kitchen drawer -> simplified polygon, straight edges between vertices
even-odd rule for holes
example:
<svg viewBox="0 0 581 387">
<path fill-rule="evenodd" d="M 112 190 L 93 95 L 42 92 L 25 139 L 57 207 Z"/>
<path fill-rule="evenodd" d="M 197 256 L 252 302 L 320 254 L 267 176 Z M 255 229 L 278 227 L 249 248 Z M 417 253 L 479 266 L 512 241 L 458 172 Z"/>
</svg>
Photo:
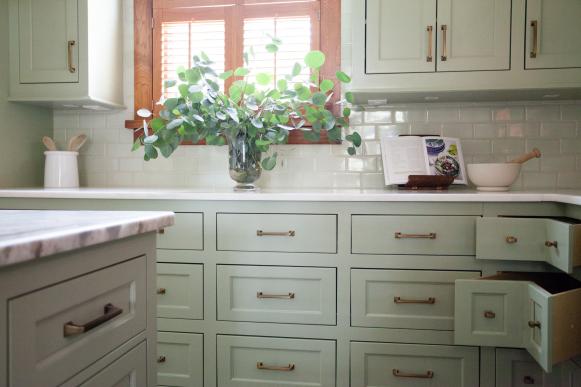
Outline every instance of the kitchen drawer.
<svg viewBox="0 0 581 387">
<path fill-rule="evenodd" d="M 391 387 L 408 386 L 453 387 L 473 387 L 479 385 L 479 350 L 475 347 L 461 347 L 436 345 L 397 344 L 389 343 L 351 342 L 351 387 L 364 387 L 387 386 Z"/>
<path fill-rule="evenodd" d="M 185 264 L 157 263 L 157 316 L 167 318 L 194 319 L 203 320 L 203 300 L 204 296 L 203 281 L 203 265 L 199 264 Z"/>
<path fill-rule="evenodd" d="M 146 343 L 144 342 L 121 357 L 91 378 L 80 385 L 80 387 L 130 387 L 147 386 L 147 358 Z"/>
<path fill-rule="evenodd" d="M 574 267 L 581 266 L 581 221 L 569 218 L 532 218 L 510 217 L 485 217 L 477 220 L 477 234 L 476 255 L 478 259 L 539 261 L 546 262 L 568 273 L 572 272 Z"/>
<path fill-rule="evenodd" d="M 581 354 L 581 283 L 563 273 L 515 273 L 507 272 L 475 280 L 457 280 L 455 291 L 455 344 L 525 348 L 546 372 L 551 372 L 552 366 Z"/>
<path fill-rule="evenodd" d="M 352 254 L 406 254 L 429 255 L 475 255 L 475 216 L 403 216 L 381 215 L 352 215 Z"/>
<path fill-rule="evenodd" d="M 526 351 L 518 349 L 496 348 L 496 387 L 529 387 L 533 386 L 542 387 L 577 387 L 581 386 L 581 369 L 572 361 L 568 361 L 554 367 L 553 371 L 549 374 L 544 372 L 531 356 Z"/>
<path fill-rule="evenodd" d="M 253 214 L 231 213 L 217 213 L 217 250 L 227 251 L 286 252 L 337 253 L 337 215 L 284 214 Z"/>
<path fill-rule="evenodd" d="M 230 336 L 218 335 L 217 340 L 218 376 L 218 387 L 255 387 L 259 385 L 263 387 L 304 386 L 319 387 L 335 387 L 335 341 L 325 340 L 290 339 L 277 338 Z"/>
<path fill-rule="evenodd" d="M 481 272 L 443 271 L 393 270 L 351 269 L 351 306 L 352 326 L 369 327 L 454 330 L 454 280 L 461 279 L 478 278 Z"/>
<path fill-rule="evenodd" d="M 217 269 L 217 286 L 218 320 L 267 322 L 336 325 L 336 268 L 279 267 L 257 266 L 241 266 L 219 265 Z"/>
<path fill-rule="evenodd" d="M 157 248 L 162 249 L 204 250 L 203 237 L 203 213 L 175 213 L 175 222 L 173 226 L 159 231 L 157 241 Z"/>
<path fill-rule="evenodd" d="M 164 332 L 158 332 L 158 336 L 157 349 L 158 353 L 157 370 L 157 384 L 161 386 L 184 387 L 203 387 L 203 335 L 199 334 Z"/>
<path fill-rule="evenodd" d="M 63 382 L 109 352 L 144 330 L 146 326 L 146 257 L 142 256 L 123 263 L 82 276 L 11 300 L 8 305 L 10 385 L 17 386 L 56 385 Z M 81 326 L 85 324 L 89 327 L 83 334 Z M 95 329 L 89 329 L 92 322 Z"/>
</svg>

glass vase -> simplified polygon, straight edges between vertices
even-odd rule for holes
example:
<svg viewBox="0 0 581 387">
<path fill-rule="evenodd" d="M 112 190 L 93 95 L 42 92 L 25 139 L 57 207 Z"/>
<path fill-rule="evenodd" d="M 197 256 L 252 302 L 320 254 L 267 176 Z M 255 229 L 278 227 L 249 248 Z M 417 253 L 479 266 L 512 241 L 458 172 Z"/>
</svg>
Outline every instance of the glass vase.
<svg viewBox="0 0 581 387">
<path fill-rule="evenodd" d="M 255 183 L 261 175 L 262 170 L 261 165 L 261 153 L 254 143 L 255 139 L 250 139 L 243 132 L 227 138 L 229 151 L 229 172 L 230 176 L 237 184 L 234 189 L 247 191 L 256 189 Z"/>
</svg>

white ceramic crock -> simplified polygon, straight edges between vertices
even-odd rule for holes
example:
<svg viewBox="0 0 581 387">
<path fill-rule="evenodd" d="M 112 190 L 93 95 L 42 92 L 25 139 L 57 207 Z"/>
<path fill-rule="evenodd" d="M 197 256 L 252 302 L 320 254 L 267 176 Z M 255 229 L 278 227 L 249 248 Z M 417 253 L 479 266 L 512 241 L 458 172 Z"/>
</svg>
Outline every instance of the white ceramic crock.
<svg viewBox="0 0 581 387">
<path fill-rule="evenodd" d="M 44 187 L 47 188 L 79 188 L 78 160 L 77 162 L 78 152 L 68 151 L 45 151 L 45 164 Z"/>
</svg>

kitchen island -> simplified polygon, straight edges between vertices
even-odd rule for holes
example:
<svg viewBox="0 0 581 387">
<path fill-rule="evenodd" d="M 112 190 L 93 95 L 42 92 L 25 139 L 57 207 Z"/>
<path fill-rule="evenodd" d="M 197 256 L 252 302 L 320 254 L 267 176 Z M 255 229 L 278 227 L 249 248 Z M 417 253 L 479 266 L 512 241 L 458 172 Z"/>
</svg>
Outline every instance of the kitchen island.
<svg viewBox="0 0 581 387">
<path fill-rule="evenodd" d="M 155 235 L 158 230 L 173 225 L 174 214 L 169 212 L 0 210 L 0 348 L 7 349 L 0 352 L 0 386 L 94 386 L 104 387 L 121 385 L 155 386 L 156 322 L 153 312 L 155 303 Z"/>
</svg>

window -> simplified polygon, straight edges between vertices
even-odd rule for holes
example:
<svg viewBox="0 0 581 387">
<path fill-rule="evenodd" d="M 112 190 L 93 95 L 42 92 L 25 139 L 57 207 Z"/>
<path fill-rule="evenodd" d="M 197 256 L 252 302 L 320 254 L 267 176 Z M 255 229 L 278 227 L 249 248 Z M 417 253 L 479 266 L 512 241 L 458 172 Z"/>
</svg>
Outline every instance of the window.
<svg viewBox="0 0 581 387">
<path fill-rule="evenodd" d="M 242 66 L 244 52 L 248 53 L 248 66 L 253 73 L 266 72 L 274 75 L 273 82 L 290 73 L 295 62 L 302 62 L 307 51 L 321 49 L 327 56 L 327 62 L 321 73 L 322 77 L 333 78 L 340 65 L 340 0 L 135 0 L 135 108 L 154 107 L 154 101 L 171 96 L 172 91 L 163 89 L 163 80 L 175 79 L 176 69 L 180 66 L 190 67 L 193 56 L 203 51 L 214 61 L 218 72 Z M 280 50 L 273 55 L 264 48 L 274 35 L 283 42 Z M 298 130 L 289 137 L 289 143 L 307 143 Z M 128 128 L 140 127 L 139 120 L 125 123 Z M 300 78 L 307 80 L 310 75 L 306 68 Z M 223 86 L 228 87 L 231 79 Z M 320 142 L 328 142 L 323 137 Z"/>
</svg>

